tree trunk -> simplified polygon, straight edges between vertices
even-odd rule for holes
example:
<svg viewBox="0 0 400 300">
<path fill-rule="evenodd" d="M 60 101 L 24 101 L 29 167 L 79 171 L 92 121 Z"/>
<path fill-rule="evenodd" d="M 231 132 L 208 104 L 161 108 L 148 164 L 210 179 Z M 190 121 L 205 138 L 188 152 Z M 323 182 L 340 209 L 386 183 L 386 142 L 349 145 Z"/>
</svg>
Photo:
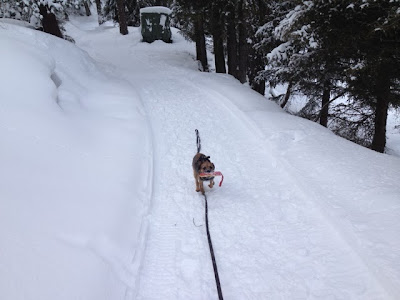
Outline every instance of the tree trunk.
<svg viewBox="0 0 400 300">
<path fill-rule="evenodd" d="M 104 22 L 103 16 L 102 13 L 101 1 L 99 0 L 95 0 L 96 4 L 97 11 L 98 17 L 98 21 L 99 25 L 103 24 Z"/>
<path fill-rule="evenodd" d="M 83 2 L 84 4 L 86 15 L 86 16 L 90 16 L 91 14 L 88 2 L 86 0 Z"/>
<path fill-rule="evenodd" d="M 213 37 L 213 39 L 215 62 L 216 73 L 226 73 L 226 69 L 224 51 L 223 44 L 223 40 L 220 34 L 220 33 L 215 34 L 214 32 Z"/>
<path fill-rule="evenodd" d="M 53 13 L 51 13 L 47 6 L 47 5 L 40 4 L 39 9 L 39 11 L 42 16 L 42 21 L 43 31 L 50 34 L 54 35 L 58 37 L 63 38 L 63 36 L 59 27 L 56 17 Z"/>
<path fill-rule="evenodd" d="M 238 49 L 237 34 L 235 18 L 236 10 L 235 5 L 228 6 L 227 23 L 227 55 L 228 73 L 238 79 L 237 69 L 238 71 Z"/>
<path fill-rule="evenodd" d="M 288 85 L 286 93 L 284 99 L 281 104 L 281 108 L 284 108 L 287 104 L 291 94 L 291 91 L 293 83 L 291 80 Z"/>
<path fill-rule="evenodd" d="M 329 126 L 328 125 L 328 118 L 329 108 L 330 94 L 331 90 L 330 89 L 330 84 L 329 80 L 326 80 L 324 83 L 323 90 L 322 101 L 322 105 L 320 113 L 320 124 L 325 127 Z"/>
<path fill-rule="evenodd" d="M 211 19 L 212 25 L 213 45 L 215 60 L 216 73 L 226 73 L 226 67 L 224 51 L 223 38 L 223 22 L 221 22 L 222 12 L 217 2 L 213 4 L 212 9 L 212 21 Z"/>
<path fill-rule="evenodd" d="M 120 32 L 122 35 L 126 35 L 129 33 L 128 31 L 126 18 L 125 11 L 124 0 L 116 0 L 116 3 L 118 15 L 119 24 L 120 28 Z"/>
<path fill-rule="evenodd" d="M 378 100 L 375 113 L 375 127 L 373 139 L 371 147 L 371 149 L 375 150 L 375 151 L 383 153 L 385 149 L 386 141 L 386 127 L 388 110 L 389 104 L 388 106 L 388 101 L 386 99 L 380 98 L 382 99 L 378 99 Z"/>
<path fill-rule="evenodd" d="M 195 17 L 194 23 L 195 31 L 196 53 L 196 59 L 200 62 L 202 69 L 201 71 L 208 72 L 208 62 L 206 48 L 205 36 L 204 29 L 204 24 L 202 12 L 199 12 Z"/>
<path fill-rule="evenodd" d="M 375 127 L 373 139 L 371 146 L 371 149 L 383 153 L 385 149 L 386 143 L 386 128 L 389 105 L 390 85 L 389 72 L 385 71 L 384 66 L 381 66 L 376 77 L 376 85 L 375 92 L 377 101 L 376 106 L 374 123 Z"/>
<path fill-rule="evenodd" d="M 253 26 L 251 26 L 252 30 L 250 34 L 252 35 L 252 41 L 250 45 L 248 45 L 249 49 L 248 63 L 247 72 L 249 83 L 252 89 L 263 95 L 265 94 L 265 81 L 262 76 L 259 76 L 261 72 L 265 70 L 265 56 L 262 52 L 261 48 L 256 48 L 253 46 L 261 41 L 261 37 L 257 36 L 255 29 L 265 24 L 265 19 L 268 12 L 264 0 L 253 1 L 253 2 L 248 10 L 251 15 L 256 15 L 256 18 L 253 17 Z"/>
<path fill-rule="evenodd" d="M 238 26 L 239 40 L 238 48 L 239 56 L 239 61 L 238 78 L 242 84 L 247 81 L 247 77 L 248 55 L 249 54 L 247 42 L 247 34 L 244 9 L 245 11 L 243 0 L 239 0 L 238 5 L 238 16 L 239 22 Z"/>
<path fill-rule="evenodd" d="M 260 52 L 255 49 L 251 47 L 249 52 L 248 61 L 247 74 L 249 82 L 251 88 L 262 95 L 266 94 L 265 93 L 265 80 L 261 77 L 258 76 L 260 72 L 264 70 L 265 66 L 263 62 L 263 58 Z"/>
</svg>

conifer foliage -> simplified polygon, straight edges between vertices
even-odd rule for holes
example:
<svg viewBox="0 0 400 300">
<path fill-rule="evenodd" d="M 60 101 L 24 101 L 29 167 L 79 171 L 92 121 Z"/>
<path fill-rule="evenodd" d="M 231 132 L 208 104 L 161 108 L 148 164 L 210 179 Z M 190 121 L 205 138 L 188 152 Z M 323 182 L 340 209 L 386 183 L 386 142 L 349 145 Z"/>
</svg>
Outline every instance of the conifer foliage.
<svg viewBox="0 0 400 300">
<path fill-rule="evenodd" d="M 383 153 L 386 145 L 386 128 L 388 109 L 400 107 L 400 1 L 396 0 L 187 0 L 104 0 L 102 9 L 100 0 L 96 1 L 100 24 L 106 19 L 112 19 L 120 24 L 120 34 L 128 34 L 127 26 L 140 26 L 140 7 L 164 5 L 173 9 L 173 25 L 179 28 L 185 37 L 196 43 L 196 57 L 201 71 L 209 71 L 207 49 L 213 53 L 216 66 L 210 66 L 218 73 L 229 73 L 243 83 L 248 83 L 251 88 L 263 95 L 267 86 L 287 85 L 286 95 L 271 98 L 279 101 L 284 108 L 294 93 L 304 95 L 309 100 L 298 115 L 317 122 L 344 137 Z M 45 14 L 53 14 L 60 20 L 70 13 L 90 13 L 91 0 L 0 0 L 0 16 L 24 20 L 45 28 Z"/>
<path fill-rule="evenodd" d="M 91 3 L 90 0 L 28 0 L 24 1 L 12 0 L 0 0 L 0 18 L 10 18 L 28 22 L 35 28 L 42 28 L 44 32 L 50 33 L 59 37 L 63 37 L 58 23 L 67 19 L 70 14 L 90 15 L 90 7 Z"/>
<path fill-rule="evenodd" d="M 310 100 L 302 112 L 304 116 L 318 121 L 326 127 L 330 118 L 329 126 L 337 133 L 380 152 L 384 152 L 386 139 L 386 122 L 389 105 L 398 106 L 400 101 L 399 85 L 400 75 L 400 30 L 399 17 L 400 11 L 399 2 L 390 0 L 380 1 L 370 0 L 348 1 L 330 1 L 316 0 L 314 1 L 300 1 L 283 16 L 275 26 L 270 22 L 265 25 L 262 31 L 265 37 L 270 40 L 261 46 L 271 49 L 271 39 L 279 44 L 268 53 L 268 67 L 264 74 L 265 78 L 273 83 L 292 83 L 297 91 L 308 96 Z M 330 108 L 332 101 L 344 95 L 347 100 Z M 278 7 L 281 1 L 275 1 Z"/>
<path fill-rule="evenodd" d="M 252 87 L 256 90 L 263 94 L 264 92 L 264 79 L 258 76 L 258 71 L 264 69 L 265 60 L 260 47 L 256 50 L 253 46 L 256 40 L 255 33 L 259 26 L 262 25 L 266 7 L 263 0 L 219 0 L 215 1 L 207 0 L 202 1 L 184 0 L 174 0 L 173 7 L 175 14 L 175 22 L 184 34 L 186 36 L 196 42 L 197 57 L 200 62 L 201 70 L 208 70 L 205 47 L 206 45 L 205 41 L 210 40 L 209 47 L 214 55 L 215 66 L 214 67 L 217 73 L 225 73 L 227 72 L 235 77 L 243 83 L 249 80 Z"/>
<path fill-rule="evenodd" d="M 392 0 L 263 0 L 231 0 L 203 1 L 175 0 L 174 7 L 176 22 L 187 36 L 196 42 L 197 58 L 201 61 L 202 69 L 207 71 L 204 45 L 205 41 L 209 41 L 209 50 L 213 51 L 216 72 L 221 73 L 227 72 L 243 83 L 247 81 L 253 89 L 264 95 L 266 82 L 273 87 L 280 84 L 287 85 L 287 93 L 280 98 L 282 108 L 288 102 L 292 93 L 305 95 L 309 101 L 298 114 L 317 122 L 342 136 L 380 152 L 385 150 L 386 121 L 389 107 L 397 107 L 400 102 L 399 82 L 400 78 L 400 2 Z"/>
</svg>

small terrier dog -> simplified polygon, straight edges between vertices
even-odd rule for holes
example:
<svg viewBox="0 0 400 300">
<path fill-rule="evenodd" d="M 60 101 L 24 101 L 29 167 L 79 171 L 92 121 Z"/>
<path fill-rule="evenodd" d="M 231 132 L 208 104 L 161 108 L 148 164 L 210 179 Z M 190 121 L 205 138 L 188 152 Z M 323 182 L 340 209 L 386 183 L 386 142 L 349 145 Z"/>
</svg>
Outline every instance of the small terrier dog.
<svg viewBox="0 0 400 300">
<path fill-rule="evenodd" d="M 200 175 L 198 174 L 205 173 L 213 173 L 215 169 L 215 167 L 213 163 L 209 160 L 210 156 L 207 156 L 201 153 L 198 153 L 194 156 L 192 164 L 194 175 L 196 186 L 196 192 L 200 192 L 199 191 L 203 194 L 205 193 L 203 183 L 203 181 L 210 181 L 209 187 L 212 188 L 214 185 L 214 176 L 204 177 L 200 177 Z"/>
</svg>

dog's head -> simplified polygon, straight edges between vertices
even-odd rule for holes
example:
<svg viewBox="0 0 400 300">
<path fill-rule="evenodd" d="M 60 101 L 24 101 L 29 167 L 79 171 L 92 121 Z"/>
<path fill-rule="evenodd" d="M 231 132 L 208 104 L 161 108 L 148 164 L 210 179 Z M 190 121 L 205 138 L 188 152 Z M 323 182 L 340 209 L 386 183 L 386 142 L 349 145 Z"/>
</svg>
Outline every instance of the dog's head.
<svg viewBox="0 0 400 300">
<path fill-rule="evenodd" d="M 215 168 L 214 164 L 209 160 L 210 156 L 205 156 L 201 158 L 200 157 L 199 163 L 200 161 L 199 168 L 199 173 L 209 173 L 214 172 Z"/>
</svg>

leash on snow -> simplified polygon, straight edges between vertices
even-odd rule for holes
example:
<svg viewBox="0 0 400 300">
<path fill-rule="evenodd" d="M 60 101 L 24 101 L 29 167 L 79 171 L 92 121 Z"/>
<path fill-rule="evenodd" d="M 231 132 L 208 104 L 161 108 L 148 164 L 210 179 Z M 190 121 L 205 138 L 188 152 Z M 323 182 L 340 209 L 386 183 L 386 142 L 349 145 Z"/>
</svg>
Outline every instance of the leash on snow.
<svg viewBox="0 0 400 300">
<path fill-rule="evenodd" d="M 213 247 L 209 230 L 208 217 L 208 212 L 207 197 L 205 193 L 203 193 L 203 195 L 205 199 L 205 215 L 206 227 L 208 242 L 212 261 L 214 272 L 215 278 L 218 294 L 219 300 L 223 300 L 223 298 L 221 286 L 215 257 Z"/>
<path fill-rule="evenodd" d="M 196 129 L 195 128 L 196 136 L 197 152 L 198 154 L 201 150 L 201 142 L 199 134 L 199 131 Z"/>
<path fill-rule="evenodd" d="M 205 215 L 206 229 L 208 242 L 212 261 L 214 272 L 216 284 L 219 300 L 223 300 L 223 298 L 221 286 L 215 257 L 212 242 L 210 233 L 209 229 L 208 214 L 208 208 L 207 197 L 205 193 L 203 193 L 203 194 L 205 201 Z M 197 147 L 198 153 L 200 152 L 201 148 L 201 141 L 200 139 L 198 130 L 196 128 L 197 143 Z M 220 185 L 221 186 L 223 179 L 221 172 L 213 172 L 215 173 L 219 173 L 222 178 Z M 207 175 L 210 176 L 210 174 Z"/>
</svg>

